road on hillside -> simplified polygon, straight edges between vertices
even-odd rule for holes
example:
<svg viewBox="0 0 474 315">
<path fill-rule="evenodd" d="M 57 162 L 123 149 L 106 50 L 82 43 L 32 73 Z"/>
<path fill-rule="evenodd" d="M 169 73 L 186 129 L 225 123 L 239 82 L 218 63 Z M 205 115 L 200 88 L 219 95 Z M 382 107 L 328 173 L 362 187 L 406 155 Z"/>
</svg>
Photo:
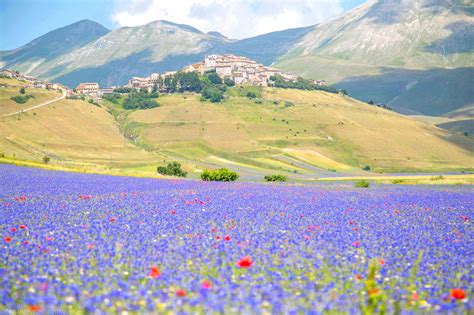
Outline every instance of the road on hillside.
<svg viewBox="0 0 474 315">
<path fill-rule="evenodd" d="M 59 97 L 55 99 L 47 101 L 29 108 L 18 111 L 15 112 L 2 115 L 0 117 L 6 117 L 15 115 L 19 114 L 35 109 L 45 106 L 60 100 L 65 98 L 66 97 L 66 93 L 67 92 L 63 91 L 62 95 Z"/>
</svg>

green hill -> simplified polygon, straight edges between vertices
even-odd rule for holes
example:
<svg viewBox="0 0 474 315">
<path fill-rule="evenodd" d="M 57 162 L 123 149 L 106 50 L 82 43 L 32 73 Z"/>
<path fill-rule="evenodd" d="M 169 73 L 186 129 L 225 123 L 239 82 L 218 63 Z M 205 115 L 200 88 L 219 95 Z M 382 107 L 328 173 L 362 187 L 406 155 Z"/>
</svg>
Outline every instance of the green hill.
<svg viewBox="0 0 474 315">
<path fill-rule="evenodd" d="M 273 88 L 235 87 L 227 92 L 223 103 L 200 102 L 199 95 L 191 94 L 162 95 L 157 100 L 161 106 L 155 109 L 128 111 L 118 105 L 103 101 L 100 107 L 81 101 L 63 100 L 18 116 L 0 118 L 0 152 L 11 158 L 39 161 L 46 155 L 50 156 L 52 165 L 106 169 L 110 168 L 136 174 L 155 174 L 156 166 L 175 160 L 180 161 L 193 178 L 204 168 L 227 167 L 240 173 L 243 179 L 261 179 L 265 174 L 280 173 L 295 179 L 306 179 L 329 176 L 369 174 L 361 169 L 369 165 L 371 170 L 387 172 L 472 170 L 474 139 L 457 133 L 451 133 L 428 124 L 340 95 L 317 91 L 286 90 Z M 245 97 L 249 88 L 258 94 L 257 100 Z M 6 92 L 0 87 L 0 96 Z"/>
</svg>

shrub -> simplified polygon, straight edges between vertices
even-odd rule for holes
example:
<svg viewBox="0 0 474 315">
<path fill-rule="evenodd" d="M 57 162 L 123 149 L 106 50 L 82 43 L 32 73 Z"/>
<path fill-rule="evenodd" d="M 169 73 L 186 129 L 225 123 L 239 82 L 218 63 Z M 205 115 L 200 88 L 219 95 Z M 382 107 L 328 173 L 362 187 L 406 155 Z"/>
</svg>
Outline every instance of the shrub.
<svg viewBox="0 0 474 315">
<path fill-rule="evenodd" d="M 250 98 L 248 99 L 253 99 L 257 98 L 257 96 L 255 92 L 251 91 L 249 91 L 248 93 L 247 91 L 246 97 Z"/>
<path fill-rule="evenodd" d="M 113 90 L 114 93 L 121 93 L 119 94 L 130 93 L 132 90 L 132 88 L 126 87 L 118 87 Z"/>
<path fill-rule="evenodd" d="M 209 100 L 214 103 L 218 103 L 219 102 L 223 99 L 223 95 L 224 93 L 219 88 L 212 86 L 207 86 L 209 87 L 205 87 L 201 92 L 203 98 L 207 100 Z"/>
<path fill-rule="evenodd" d="M 400 179 L 394 179 L 393 181 L 392 179 L 392 184 L 400 184 L 404 183 L 404 180 Z"/>
<path fill-rule="evenodd" d="M 367 165 L 362 168 L 362 169 L 366 171 L 370 171 L 371 169 L 372 168 L 368 165 Z"/>
<path fill-rule="evenodd" d="M 103 96 L 103 99 L 107 100 L 115 104 L 119 104 L 120 99 L 121 97 L 119 93 L 113 93 L 111 94 L 107 94 Z"/>
<path fill-rule="evenodd" d="M 231 87 L 235 85 L 234 81 L 233 80 L 229 78 L 225 78 L 224 80 L 224 84 L 228 86 L 229 87 Z"/>
<path fill-rule="evenodd" d="M 23 104 L 27 102 L 30 98 L 34 98 L 34 96 L 32 95 L 15 95 L 17 96 L 12 96 L 10 99 L 14 101 L 19 104 Z"/>
<path fill-rule="evenodd" d="M 164 175 L 182 177 L 186 177 L 187 173 L 181 169 L 181 164 L 175 161 L 170 163 L 166 166 L 158 166 L 156 171 L 160 174 Z"/>
<path fill-rule="evenodd" d="M 44 156 L 43 159 L 43 163 L 48 164 L 50 161 L 50 157 L 46 156 Z"/>
<path fill-rule="evenodd" d="M 135 94 L 133 94 L 126 98 L 123 104 L 123 108 L 126 109 L 148 109 L 157 107 L 161 106 L 156 101 L 149 99 L 145 99 Z"/>
<path fill-rule="evenodd" d="M 264 177 L 265 180 L 271 182 L 283 182 L 287 181 L 287 177 L 283 175 L 275 174 L 273 175 L 268 175 Z"/>
<path fill-rule="evenodd" d="M 365 180 L 359 180 L 354 183 L 354 187 L 359 188 L 368 188 L 370 184 Z"/>
<path fill-rule="evenodd" d="M 204 170 L 202 174 L 201 175 L 201 179 L 204 181 L 223 181 L 228 182 L 237 180 L 240 176 L 235 172 L 229 171 L 228 169 L 222 168 L 221 169 L 215 170 Z"/>
<path fill-rule="evenodd" d="M 23 87 L 21 87 L 19 91 L 20 94 L 25 94 L 26 92 L 25 88 Z"/>
</svg>

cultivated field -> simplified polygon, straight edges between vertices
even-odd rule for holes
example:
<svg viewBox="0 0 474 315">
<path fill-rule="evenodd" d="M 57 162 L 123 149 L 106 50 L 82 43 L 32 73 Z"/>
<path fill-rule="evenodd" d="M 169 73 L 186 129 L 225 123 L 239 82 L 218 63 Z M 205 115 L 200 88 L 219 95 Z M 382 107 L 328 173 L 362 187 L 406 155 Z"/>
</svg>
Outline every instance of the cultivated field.
<svg viewBox="0 0 474 315">
<path fill-rule="evenodd" d="M 472 186 L 406 186 L 380 185 L 365 189 L 352 189 L 352 184 L 300 185 L 270 185 L 246 183 L 205 183 L 194 181 L 143 179 L 57 172 L 0 165 L 0 181 L 9 184 L 0 186 L 0 312 L 40 311 L 45 313 L 64 312 L 71 314 L 98 313 L 148 313 L 171 314 L 183 313 L 206 314 L 216 313 L 235 314 L 378 313 L 435 313 L 468 314 L 474 307 L 472 299 L 474 257 L 472 251 L 474 203 Z"/>
</svg>

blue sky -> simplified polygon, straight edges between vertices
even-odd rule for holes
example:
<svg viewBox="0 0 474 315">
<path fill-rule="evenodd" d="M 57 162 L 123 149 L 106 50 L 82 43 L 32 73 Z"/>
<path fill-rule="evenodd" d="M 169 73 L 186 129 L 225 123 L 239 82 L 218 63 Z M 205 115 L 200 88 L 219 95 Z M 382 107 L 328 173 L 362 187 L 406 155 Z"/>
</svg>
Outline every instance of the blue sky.
<svg viewBox="0 0 474 315">
<path fill-rule="evenodd" d="M 82 19 L 89 19 L 100 23 L 110 29 L 122 26 L 133 26 L 159 19 L 166 19 L 174 22 L 190 24 L 204 31 L 216 30 L 232 38 L 243 38 L 281 29 L 317 24 L 333 17 L 366 1 L 364 0 L 227 0 L 70 0 L 0 0 L 0 50 L 13 49 L 25 44 L 37 37 L 57 28 L 73 23 Z"/>
</svg>

